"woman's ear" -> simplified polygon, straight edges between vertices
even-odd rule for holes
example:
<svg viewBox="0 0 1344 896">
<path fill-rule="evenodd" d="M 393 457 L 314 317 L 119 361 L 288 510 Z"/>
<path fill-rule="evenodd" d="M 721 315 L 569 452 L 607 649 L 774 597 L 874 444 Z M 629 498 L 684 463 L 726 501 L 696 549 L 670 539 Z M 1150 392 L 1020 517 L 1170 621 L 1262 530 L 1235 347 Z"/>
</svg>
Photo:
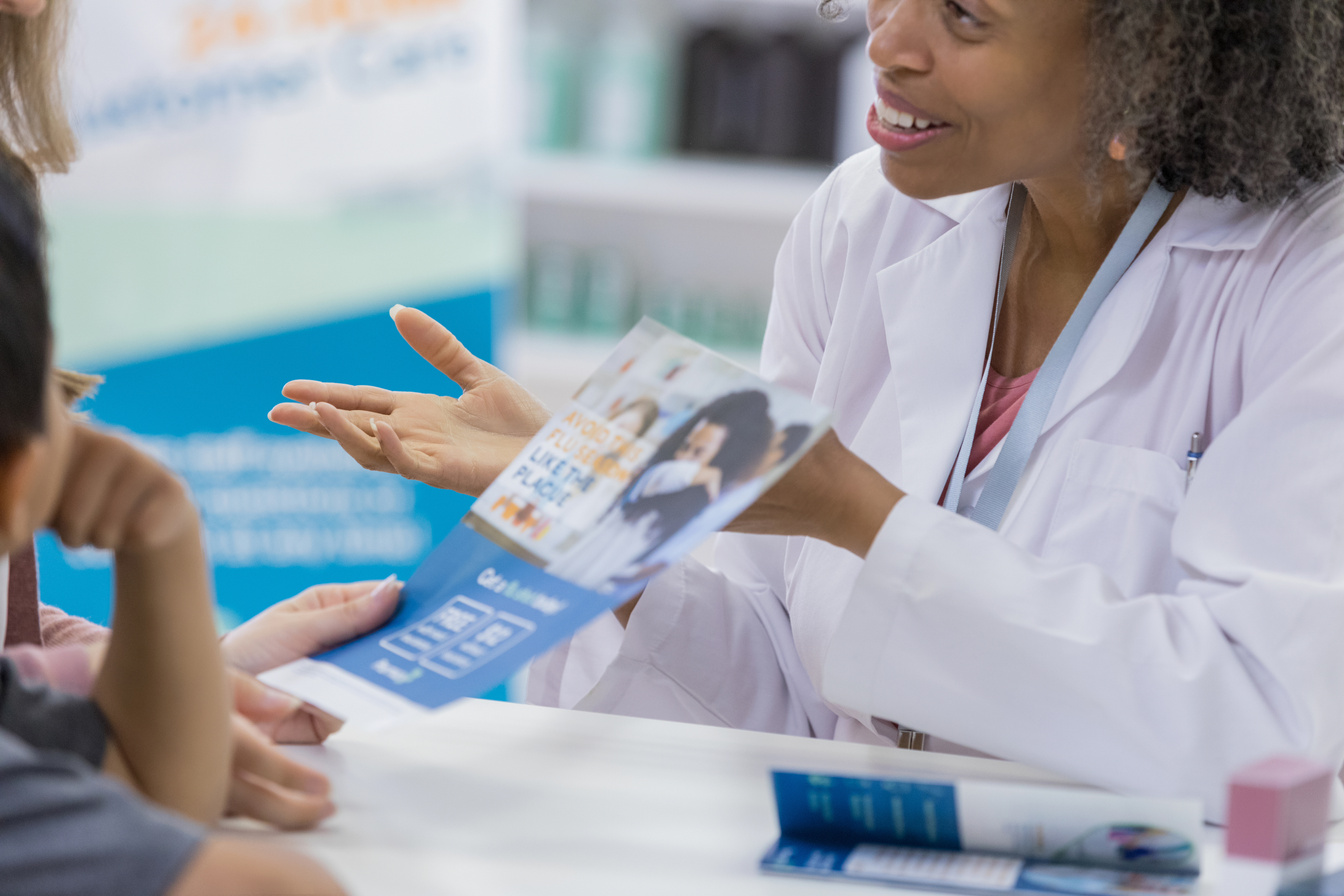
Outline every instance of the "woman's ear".
<svg viewBox="0 0 1344 896">
<path fill-rule="evenodd" d="M 0 461 L 0 553 L 7 554 L 20 547 L 30 539 L 37 526 L 37 522 L 33 520 L 32 493 L 37 481 L 43 447 L 40 439 L 33 439 Z"/>
</svg>

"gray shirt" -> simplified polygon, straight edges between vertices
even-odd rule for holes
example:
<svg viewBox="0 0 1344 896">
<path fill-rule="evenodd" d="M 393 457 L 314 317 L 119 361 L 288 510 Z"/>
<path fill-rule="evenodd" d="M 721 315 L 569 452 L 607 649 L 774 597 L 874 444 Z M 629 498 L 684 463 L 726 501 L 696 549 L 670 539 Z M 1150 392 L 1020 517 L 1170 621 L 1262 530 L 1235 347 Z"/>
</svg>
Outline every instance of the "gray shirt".
<svg viewBox="0 0 1344 896">
<path fill-rule="evenodd" d="M 141 896 L 159 896 L 169 889 L 202 841 L 203 831 L 192 823 L 147 804 L 132 791 L 97 772 L 106 748 L 106 726 L 93 701 L 22 683 L 11 661 L 0 657 L 0 896 Z"/>
</svg>

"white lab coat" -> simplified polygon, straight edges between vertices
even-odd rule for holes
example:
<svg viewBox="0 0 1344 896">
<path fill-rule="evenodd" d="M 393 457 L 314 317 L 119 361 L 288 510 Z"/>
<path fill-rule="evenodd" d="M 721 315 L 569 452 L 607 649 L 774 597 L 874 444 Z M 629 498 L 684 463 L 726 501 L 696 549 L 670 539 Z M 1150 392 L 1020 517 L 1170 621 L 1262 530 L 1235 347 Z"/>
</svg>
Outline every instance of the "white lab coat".
<svg viewBox="0 0 1344 896">
<path fill-rule="evenodd" d="M 581 708 L 816 736 L 889 743 L 892 720 L 964 746 L 1123 792 L 1199 796 L 1213 819 L 1222 817 L 1229 772 L 1270 753 L 1308 754 L 1338 768 L 1344 760 L 1344 177 L 1271 210 L 1189 195 L 1102 305 L 1066 376 L 998 535 L 936 505 L 972 411 L 990 319 L 1008 188 L 934 201 L 913 201 L 886 185 L 873 150 L 842 165 L 800 213 L 781 252 L 763 359 L 763 373 L 833 408 L 838 437 L 909 495 L 893 509 L 865 561 L 817 540 L 721 535 L 714 570 L 688 560 L 656 579 L 639 602 L 614 658 L 543 662 L 534 693 L 586 692 Z M 1184 456 L 1194 432 L 1207 434 L 1207 452 L 1187 493 Z M 975 502 L 997 451 L 968 478 L 963 502 Z"/>
</svg>

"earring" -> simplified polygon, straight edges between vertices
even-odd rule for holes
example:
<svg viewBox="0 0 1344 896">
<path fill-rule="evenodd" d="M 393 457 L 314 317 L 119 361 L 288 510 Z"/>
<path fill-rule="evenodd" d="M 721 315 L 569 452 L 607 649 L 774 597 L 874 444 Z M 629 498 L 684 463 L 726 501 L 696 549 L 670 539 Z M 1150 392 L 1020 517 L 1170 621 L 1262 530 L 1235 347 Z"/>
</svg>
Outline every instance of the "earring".
<svg viewBox="0 0 1344 896">
<path fill-rule="evenodd" d="M 1117 162 L 1122 162 L 1126 159 L 1127 147 L 1118 133 L 1109 144 L 1108 151 L 1110 158 Z"/>
</svg>

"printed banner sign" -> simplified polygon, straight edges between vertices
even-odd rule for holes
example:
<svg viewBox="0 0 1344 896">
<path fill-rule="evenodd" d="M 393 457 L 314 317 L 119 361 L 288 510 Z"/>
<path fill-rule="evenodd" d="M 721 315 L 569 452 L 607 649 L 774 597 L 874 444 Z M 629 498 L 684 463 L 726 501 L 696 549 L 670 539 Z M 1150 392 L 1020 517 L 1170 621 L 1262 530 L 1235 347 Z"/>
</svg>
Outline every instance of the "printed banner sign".
<svg viewBox="0 0 1344 896">
<path fill-rule="evenodd" d="M 455 395 L 454 386 L 404 345 L 385 314 L 393 302 L 417 306 L 439 318 L 480 358 L 493 359 L 499 321 L 507 319 L 518 255 L 515 207 L 499 166 L 513 154 L 518 0 L 72 0 L 68 100 L 81 150 L 70 172 L 44 180 L 58 364 L 109 378 L 88 409 L 98 423 L 131 435 L 186 479 L 202 508 L 224 627 L 312 585 L 410 574 L 467 510 L 470 499 L 361 468 L 334 444 L 276 426 L 265 419 L 286 381 L 302 377 Z M 40 545 L 45 600 L 105 623 L 109 604 L 109 558 L 96 552 L 68 552 L 47 538 Z"/>
</svg>

